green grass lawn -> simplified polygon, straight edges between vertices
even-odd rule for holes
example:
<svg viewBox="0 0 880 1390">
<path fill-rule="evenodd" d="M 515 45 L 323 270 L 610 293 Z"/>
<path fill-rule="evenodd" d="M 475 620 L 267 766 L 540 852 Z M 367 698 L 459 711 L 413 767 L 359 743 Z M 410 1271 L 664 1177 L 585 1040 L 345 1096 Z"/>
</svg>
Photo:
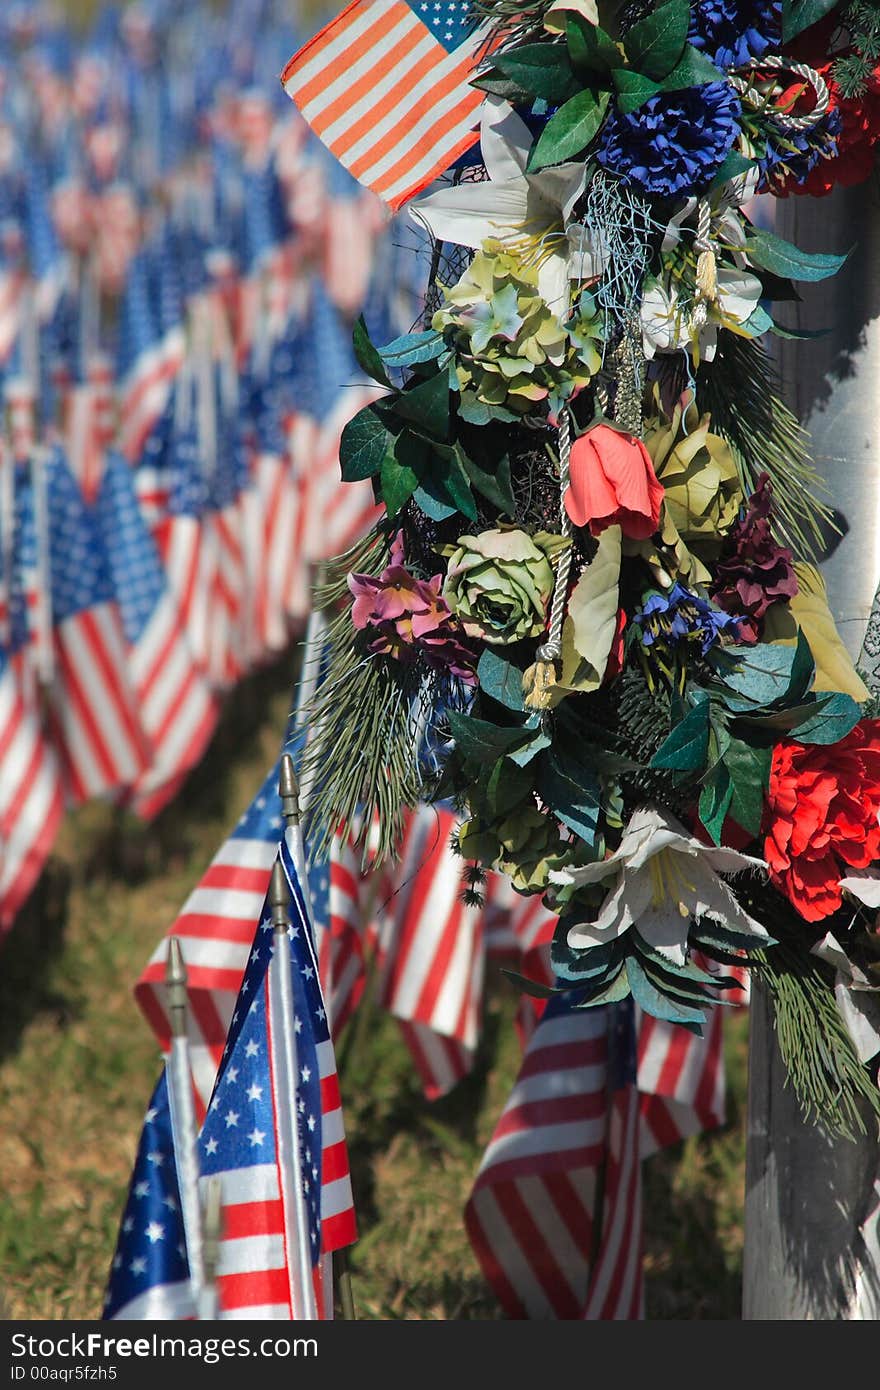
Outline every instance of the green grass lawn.
<svg viewBox="0 0 880 1390">
<path fill-rule="evenodd" d="M 69 816 L 42 882 L 0 951 L 0 1169 L 5 1196 L 0 1208 L 0 1300 L 9 1319 L 97 1318 L 146 1103 L 160 1067 L 160 1054 L 130 992 L 144 963 L 275 758 L 285 720 L 293 658 L 246 682 L 231 699 L 209 755 L 174 805 L 149 828 L 108 806 L 92 804 Z M 340 1049 L 340 1068 L 361 1236 L 350 1260 L 358 1314 L 365 1318 L 449 1319 L 501 1317 L 467 1242 L 461 1215 L 476 1169 L 515 1075 L 520 1053 L 513 1026 L 514 988 L 496 972 L 489 982 L 482 1047 L 474 1074 L 441 1102 L 426 1103 L 393 1019 L 374 1010 L 353 1024 Z M 723 1133 L 689 1141 L 645 1164 L 647 1313 L 652 1319 L 739 1318 L 744 1165 L 745 1018 L 735 1016 L 729 1029 L 730 1124 Z"/>
</svg>

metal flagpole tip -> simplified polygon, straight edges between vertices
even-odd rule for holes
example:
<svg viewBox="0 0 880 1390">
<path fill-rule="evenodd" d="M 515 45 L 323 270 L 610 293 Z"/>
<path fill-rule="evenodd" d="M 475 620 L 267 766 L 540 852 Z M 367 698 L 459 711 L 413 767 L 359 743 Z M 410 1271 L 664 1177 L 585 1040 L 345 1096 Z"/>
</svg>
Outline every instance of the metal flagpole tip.
<svg viewBox="0 0 880 1390">
<path fill-rule="evenodd" d="M 281 757 L 279 783 L 279 795 L 281 799 L 283 816 L 288 825 L 295 825 L 300 822 L 299 787 L 291 754 L 285 753 Z"/>
<path fill-rule="evenodd" d="M 286 932 L 289 926 L 289 890 L 285 874 L 280 860 L 276 859 L 272 872 L 270 883 L 269 899 L 272 921 L 276 932 Z"/>
<path fill-rule="evenodd" d="M 171 936 L 169 940 L 165 972 L 165 981 L 167 993 L 167 1004 L 173 1037 L 186 1036 L 186 1013 L 188 1004 L 187 991 L 187 974 L 181 945 L 177 936 Z"/>
</svg>

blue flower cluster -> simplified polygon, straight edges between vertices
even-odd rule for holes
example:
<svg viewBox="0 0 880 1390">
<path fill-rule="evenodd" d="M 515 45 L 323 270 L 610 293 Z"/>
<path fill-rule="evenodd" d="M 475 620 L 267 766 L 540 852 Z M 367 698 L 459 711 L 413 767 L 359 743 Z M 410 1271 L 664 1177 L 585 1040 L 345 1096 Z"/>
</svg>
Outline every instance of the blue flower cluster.
<svg viewBox="0 0 880 1390">
<path fill-rule="evenodd" d="M 837 154 L 838 140 L 842 127 L 842 119 L 838 109 L 832 109 L 814 126 L 804 131 L 786 131 L 776 136 L 768 132 L 764 151 L 757 161 L 761 174 L 760 190 L 784 191 L 780 187 L 790 179 L 798 183 L 802 183 L 823 158 L 832 158 Z"/>
<path fill-rule="evenodd" d="M 645 193 L 665 197 L 696 191 L 708 184 L 719 169 L 740 133 L 741 104 L 733 88 L 725 81 L 653 96 L 634 112 L 625 115 L 613 109 L 605 125 L 596 157 L 604 167 Z"/>
<path fill-rule="evenodd" d="M 701 50 L 718 66 L 724 69 L 740 68 L 769 51 L 778 51 L 781 45 L 782 0 L 699 0 L 692 8 L 689 40 L 693 46 Z"/>
<path fill-rule="evenodd" d="M 664 648 L 674 654 L 674 649 L 684 643 L 698 645 L 703 656 L 727 634 L 735 640 L 738 636 L 740 619 L 722 611 L 703 598 L 676 582 L 667 593 L 653 593 L 633 615 L 633 623 L 642 647 L 646 649 Z"/>
</svg>

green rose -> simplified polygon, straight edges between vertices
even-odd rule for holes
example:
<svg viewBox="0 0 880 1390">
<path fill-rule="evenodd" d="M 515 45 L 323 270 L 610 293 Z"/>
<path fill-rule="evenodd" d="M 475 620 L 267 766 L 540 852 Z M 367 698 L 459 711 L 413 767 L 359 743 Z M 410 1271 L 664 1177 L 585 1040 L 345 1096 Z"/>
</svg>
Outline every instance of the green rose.
<svg viewBox="0 0 880 1390">
<path fill-rule="evenodd" d="M 680 402 L 674 409 L 671 421 L 665 421 L 662 417 L 646 421 L 644 442 L 654 464 L 656 475 L 663 485 L 667 512 L 679 535 L 690 546 L 699 545 L 710 553 L 717 551 L 724 536 L 736 520 L 744 498 L 737 466 L 726 440 L 710 432 L 710 415 L 699 416 L 693 405 L 684 413 Z"/>
<path fill-rule="evenodd" d="M 514 888 L 523 893 L 543 893 L 549 886 L 549 872 L 560 866 L 563 847 L 556 822 L 531 803 L 516 807 L 515 812 L 499 823 L 488 825 L 476 816 L 462 825 L 458 833 L 459 847 L 463 856 L 495 868 L 508 876 Z"/>
<path fill-rule="evenodd" d="M 553 559 L 567 543 L 562 537 L 539 533 L 531 538 L 523 529 L 492 529 L 475 536 L 461 536 L 456 546 L 446 547 L 442 553 L 450 558 L 442 593 L 467 634 L 495 645 L 511 643 L 541 634 L 546 624 L 547 607 L 554 587 Z"/>
</svg>

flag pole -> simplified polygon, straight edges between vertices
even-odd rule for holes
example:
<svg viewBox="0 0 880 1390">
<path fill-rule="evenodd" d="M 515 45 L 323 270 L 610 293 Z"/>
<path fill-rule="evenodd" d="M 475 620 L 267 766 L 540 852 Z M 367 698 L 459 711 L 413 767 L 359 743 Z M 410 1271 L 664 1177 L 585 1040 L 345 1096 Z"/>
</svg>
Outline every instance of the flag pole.
<svg viewBox="0 0 880 1390">
<path fill-rule="evenodd" d="M 292 858 L 298 875 L 309 920 L 314 931 L 314 919 L 313 906 L 309 885 L 302 828 L 299 789 L 292 757 L 288 754 L 283 754 L 281 759 L 279 783 L 279 795 Z M 344 1248 L 334 1252 L 333 1262 L 334 1280 L 338 1297 L 340 1315 L 343 1320 L 356 1320 L 351 1281 L 346 1252 Z"/>
<path fill-rule="evenodd" d="M 313 1279 L 307 1215 L 302 1189 L 300 1143 L 296 1105 L 298 1069 L 289 931 L 289 889 L 280 859 L 276 859 L 271 877 L 269 898 L 273 928 L 274 949 L 269 967 L 269 988 L 272 1007 L 271 1051 L 278 1106 L 278 1155 L 283 1204 L 287 1222 L 293 1224 L 294 1249 L 289 1267 L 291 1306 L 294 1317 L 316 1320 L 318 1316 Z"/>
<path fill-rule="evenodd" d="M 179 1181 L 185 1242 L 194 1304 L 198 1306 L 204 1279 L 199 1181 L 200 1172 L 197 1144 L 198 1127 L 196 1122 L 187 1027 L 188 996 L 186 968 L 179 938 L 170 936 L 165 975 L 168 1011 L 171 1029 L 171 1048 L 166 1066 L 172 1135 Z"/>
<path fill-rule="evenodd" d="M 203 1281 L 198 1293 L 197 1310 L 197 1320 L 217 1320 L 219 1316 L 219 1300 L 216 1280 L 219 1261 L 222 1207 L 222 1190 L 220 1177 L 213 1175 L 204 1179 L 204 1201 L 201 1207 L 201 1226 Z"/>
</svg>

